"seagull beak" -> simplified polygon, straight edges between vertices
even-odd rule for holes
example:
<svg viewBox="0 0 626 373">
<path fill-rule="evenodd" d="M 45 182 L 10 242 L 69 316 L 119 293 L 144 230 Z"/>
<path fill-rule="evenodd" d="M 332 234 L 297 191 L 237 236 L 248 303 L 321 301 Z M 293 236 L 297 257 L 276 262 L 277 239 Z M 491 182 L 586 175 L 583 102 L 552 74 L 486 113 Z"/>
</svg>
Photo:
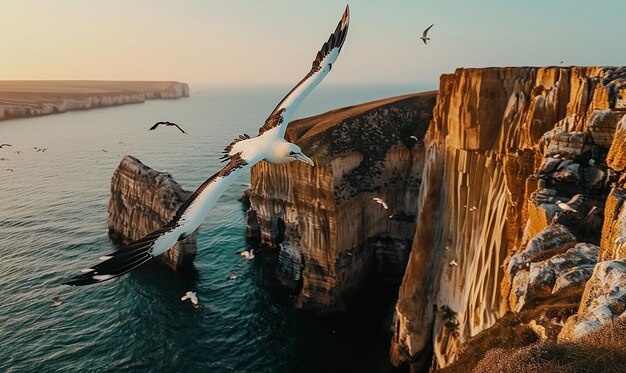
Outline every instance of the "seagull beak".
<svg viewBox="0 0 626 373">
<path fill-rule="evenodd" d="M 292 156 L 297 160 L 306 163 L 307 163 L 312 166 L 314 166 L 314 162 L 308 157 L 302 153 L 296 153 Z"/>
</svg>

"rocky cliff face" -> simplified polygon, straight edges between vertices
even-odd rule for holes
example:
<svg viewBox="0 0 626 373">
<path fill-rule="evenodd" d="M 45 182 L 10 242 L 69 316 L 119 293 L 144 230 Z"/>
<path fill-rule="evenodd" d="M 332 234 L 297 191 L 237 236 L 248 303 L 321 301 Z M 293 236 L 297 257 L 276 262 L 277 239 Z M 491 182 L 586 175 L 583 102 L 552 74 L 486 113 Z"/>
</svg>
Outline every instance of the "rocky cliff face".
<svg viewBox="0 0 626 373">
<path fill-rule="evenodd" d="M 507 68 L 459 69 L 453 74 L 442 76 L 439 94 L 425 141 L 425 156 L 417 207 L 417 225 L 410 257 L 399 294 L 391 355 L 395 365 L 408 360 L 416 370 L 429 368 L 434 357 L 434 366 L 443 367 L 454 361 L 461 346 L 473 336 L 492 325 L 508 311 L 517 312 L 556 297 L 577 305 L 584 293 L 596 299 L 602 291 L 611 292 L 611 314 L 605 320 L 620 314 L 622 295 L 614 289 L 622 277 L 606 273 L 623 268 L 618 264 L 595 266 L 596 260 L 623 259 L 626 243 L 626 213 L 623 206 L 626 131 L 626 69 L 593 67 L 550 67 L 546 68 Z M 603 308 L 588 299 L 578 312 L 588 314 Z M 582 316 L 571 322 L 574 329 L 586 318 Z M 596 278 L 594 286 L 586 282 L 591 277 Z"/>
<path fill-rule="evenodd" d="M 82 81 L 2 81 L 0 85 L 0 120 L 56 114 L 74 110 L 86 110 L 94 108 L 137 103 L 142 103 L 146 100 L 157 99 L 170 99 L 189 96 L 189 88 L 186 83 L 172 82 L 164 82 Z"/>
<path fill-rule="evenodd" d="M 170 174 L 159 172 L 147 167 L 134 157 L 126 155 L 122 160 L 113 175 L 111 185 L 111 196 L 108 209 L 109 215 L 108 219 L 109 233 L 112 238 L 124 245 L 136 240 L 166 224 L 174 215 L 178 208 L 189 196 L 191 192 L 185 191 L 173 180 Z M 190 236 L 179 242 L 170 250 L 157 258 L 174 270 L 190 267 L 197 253 L 196 240 L 196 231 Z"/>
<path fill-rule="evenodd" d="M 315 168 L 297 161 L 286 165 L 274 165 L 264 162 L 257 164 L 251 171 L 250 209 L 248 213 L 248 237 L 264 245 L 279 249 L 277 275 L 285 285 L 299 290 L 296 303 L 299 308 L 328 312 L 343 310 L 369 275 L 376 272 L 387 281 L 399 283 L 404 270 L 414 232 L 417 195 L 421 183 L 425 149 L 422 140 L 431 117 L 435 99 L 435 92 L 391 98 L 332 111 L 318 116 L 297 121 L 290 124 L 286 137 L 300 146 L 315 162 Z M 375 201 L 374 197 L 381 198 L 387 205 L 387 209 Z"/>
</svg>

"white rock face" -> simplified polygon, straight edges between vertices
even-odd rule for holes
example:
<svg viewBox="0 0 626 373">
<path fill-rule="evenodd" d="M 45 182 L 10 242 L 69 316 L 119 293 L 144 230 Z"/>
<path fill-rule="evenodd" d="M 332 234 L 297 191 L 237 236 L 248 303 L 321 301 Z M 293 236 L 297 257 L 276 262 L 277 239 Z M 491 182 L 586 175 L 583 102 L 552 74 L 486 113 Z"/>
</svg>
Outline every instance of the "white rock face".
<svg viewBox="0 0 626 373">
<path fill-rule="evenodd" d="M 622 316 L 626 307 L 626 263 L 622 261 L 605 261 L 597 264 L 591 278 L 587 283 L 580 305 L 578 313 L 568 318 L 561 332 L 558 337 L 559 340 L 571 340 L 580 337 L 601 326 L 613 319 Z"/>
</svg>

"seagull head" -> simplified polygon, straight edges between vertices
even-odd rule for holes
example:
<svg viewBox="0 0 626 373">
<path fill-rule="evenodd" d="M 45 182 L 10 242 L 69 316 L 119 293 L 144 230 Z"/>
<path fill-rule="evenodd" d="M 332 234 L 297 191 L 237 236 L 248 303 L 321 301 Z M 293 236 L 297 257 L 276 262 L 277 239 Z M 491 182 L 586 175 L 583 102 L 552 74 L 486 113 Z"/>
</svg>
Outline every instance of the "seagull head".
<svg viewBox="0 0 626 373">
<path fill-rule="evenodd" d="M 292 143 L 286 142 L 282 142 L 277 148 L 278 161 L 272 160 L 274 164 L 275 163 L 289 163 L 295 160 L 314 166 L 314 162 L 308 157 L 303 153 L 300 147 Z"/>
</svg>

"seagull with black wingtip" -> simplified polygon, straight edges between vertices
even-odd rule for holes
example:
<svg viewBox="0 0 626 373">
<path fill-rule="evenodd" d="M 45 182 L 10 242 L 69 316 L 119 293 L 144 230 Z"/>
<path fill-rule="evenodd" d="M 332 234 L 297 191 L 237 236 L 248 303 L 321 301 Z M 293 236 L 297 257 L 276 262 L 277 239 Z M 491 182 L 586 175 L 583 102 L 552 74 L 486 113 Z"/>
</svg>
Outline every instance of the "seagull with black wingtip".
<svg viewBox="0 0 626 373">
<path fill-rule="evenodd" d="M 265 161 L 276 164 L 284 164 L 297 160 L 314 166 L 313 161 L 303 153 L 298 145 L 286 141 L 284 137 L 288 125 L 296 109 L 302 101 L 323 79 L 330 71 L 341 50 L 347 35 L 349 22 L 349 7 L 346 7 L 338 26 L 316 55 L 310 70 L 305 76 L 279 103 L 266 120 L 264 125 L 260 128 L 257 136 L 240 135 L 224 151 L 223 161 L 227 162 L 225 167 L 205 181 L 180 207 L 169 223 L 138 240 L 131 243 L 126 247 L 100 258 L 103 262 L 82 270 L 80 274 L 68 280 L 65 284 L 78 286 L 99 283 L 122 275 L 136 268 L 157 256 L 167 251 L 179 241 L 191 235 L 202 223 L 218 199 L 235 179 L 258 162 Z"/>
</svg>

